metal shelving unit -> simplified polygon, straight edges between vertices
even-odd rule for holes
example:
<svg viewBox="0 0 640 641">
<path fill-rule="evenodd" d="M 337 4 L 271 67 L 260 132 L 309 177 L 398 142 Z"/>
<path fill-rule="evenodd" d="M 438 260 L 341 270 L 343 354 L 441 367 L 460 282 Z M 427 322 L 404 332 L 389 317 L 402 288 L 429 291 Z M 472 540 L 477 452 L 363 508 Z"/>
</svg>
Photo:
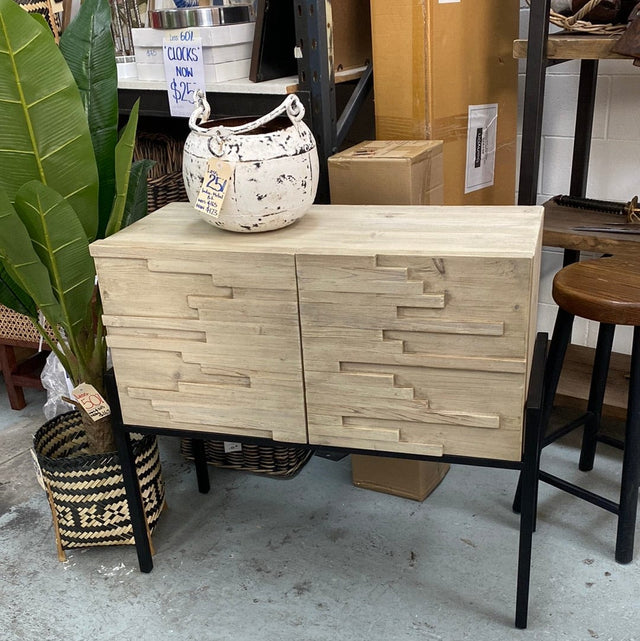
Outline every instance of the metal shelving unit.
<svg viewBox="0 0 640 641">
<path fill-rule="evenodd" d="M 287 92 L 295 91 L 305 105 L 306 113 L 305 119 L 312 130 L 317 141 L 321 172 L 316 202 L 328 202 L 329 193 L 326 163 L 328 157 L 335 153 L 346 134 L 372 85 L 372 69 L 371 64 L 361 71 L 350 98 L 339 117 L 336 112 L 336 95 L 332 45 L 330 4 L 324 0 L 292 0 L 295 19 L 296 53 L 298 64 L 298 77 L 252 84 L 248 81 L 234 81 L 207 86 L 207 96 L 216 117 L 238 115 L 254 115 L 268 112 L 279 104 Z M 152 88 L 153 83 L 124 80 L 120 84 L 120 111 L 127 114 L 137 98 L 141 97 L 140 113 L 143 117 L 156 118 L 169 118 L 169 108 L 167 96 L 161 83 Z M 353 77 L 353 71 L 347 77 Z"/>
</svg>

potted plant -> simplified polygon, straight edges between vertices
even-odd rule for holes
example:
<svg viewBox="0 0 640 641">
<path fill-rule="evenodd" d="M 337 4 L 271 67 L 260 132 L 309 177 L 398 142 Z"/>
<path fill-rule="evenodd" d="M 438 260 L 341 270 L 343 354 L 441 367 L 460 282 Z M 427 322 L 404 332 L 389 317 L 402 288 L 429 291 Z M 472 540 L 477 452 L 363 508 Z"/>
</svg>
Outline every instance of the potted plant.
<svg viewBox="0 0 640 641">
<path fill-rule="evenodd" d="M 150 161 L 132 162 L 138 115 L 137 103 L 119 137 L 118 130 L 117 73 L 108 0 L 86 0 L 56 46 L 49 28 L 10 0 L 0 0 L 0 166 L 0 303 L 29 317 L 60 361 L 73 385 L 87 384 L 103 396 L 107 349 L 103 327 L 101 303 L 89 243 L 113 233 L 146 213 L 146 179 Z M 77 513 L 78 496 L 61 496 L 62 507 L 56 505 L 58 487 L 69 488 L 57 464 L 73 470 L 69 478 L 77 479 L 78 467 L 100 478 L 111 494 L 122 479 L 109 418 L 95 421 L 84 411 L 57 417 L 41 428 L 33 441 L 43 475 L 43 483 L 50 499 L 61 557 L 66 546 L 129 542 L 131 538 L 123 490 L 115 505 L 102 502 L 86 508 L 86 514 Z M 141 486 L 151 500 L 150 526 L 158 517 L 164 498 L 155 441 L 145 438 L 140 460 L 146 474 L 151 473 L 154 479 L 141 478 Z M 91 521 L 88 529 L 99 534 L 72 532 L 77 522 Z M 77 493 L 96 494 L 99 489 L 84 490 L 74 481 Z M 57 469 L 48 472 L 49 463 Z"/>
</svg>

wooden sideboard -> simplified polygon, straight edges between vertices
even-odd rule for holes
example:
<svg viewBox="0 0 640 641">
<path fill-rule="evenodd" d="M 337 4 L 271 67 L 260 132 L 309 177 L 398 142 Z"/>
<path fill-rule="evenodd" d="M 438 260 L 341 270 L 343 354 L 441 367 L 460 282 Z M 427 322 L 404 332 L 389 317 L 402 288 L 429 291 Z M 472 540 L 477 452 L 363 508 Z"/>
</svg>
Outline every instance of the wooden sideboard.
<svg viewBox="0 0 640 641">
<path fill-rule="evenodd" d="M 259 234 L 238 234 L 219 230 L 201 220 L 189 204 L 175 202 L 113 236 L 90 246 L 98 272 L 124 423 L 265 438 L 281 441 L 437 456 L 445 454 L 520 461 L 522 452 L 523 409 L 535 326 L 542 219 L 542 207 L 491 207 L 313 206 L 304 218 L 285 229 Z"/>
</svg>

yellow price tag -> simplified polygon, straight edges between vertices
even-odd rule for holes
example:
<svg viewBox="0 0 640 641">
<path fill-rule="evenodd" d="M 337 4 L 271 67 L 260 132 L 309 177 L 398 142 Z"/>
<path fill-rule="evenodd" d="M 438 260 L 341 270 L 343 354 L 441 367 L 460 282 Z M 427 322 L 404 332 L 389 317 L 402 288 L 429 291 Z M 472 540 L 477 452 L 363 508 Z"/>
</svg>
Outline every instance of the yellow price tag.
<svg viewBox="0 0 640 641">
<path fill-rule="evenodd" d="M 213 158 L 208 161 L 207 170 L 203 182 L 202 187 L 195 204 L 195 209 L 210 217 L 218 218 L 219 216 L 234 168 L 232 164 L 226 161 L 217 158 Z"/>
</svg>

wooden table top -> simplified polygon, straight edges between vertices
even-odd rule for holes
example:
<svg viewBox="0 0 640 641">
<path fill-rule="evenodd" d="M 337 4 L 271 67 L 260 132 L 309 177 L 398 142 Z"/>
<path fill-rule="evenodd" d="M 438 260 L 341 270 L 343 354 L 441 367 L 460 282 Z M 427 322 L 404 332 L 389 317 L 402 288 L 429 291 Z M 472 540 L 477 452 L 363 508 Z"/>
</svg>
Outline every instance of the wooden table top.
<svg viewBox="0 0 640 641">
<path fill-rule="evenodd" d="M 625 234 L 612 232 L 578 231 L 573 228 L 583 226 L 597 226 L 626 221 L 624 216 L 596 212 L 557 205 L 551 200 L 544 204 L 545 213 L 543 239 L 543 245 L 573 250 L 640 257 L 640 224 L 638 234 Z"/>
</svg>

